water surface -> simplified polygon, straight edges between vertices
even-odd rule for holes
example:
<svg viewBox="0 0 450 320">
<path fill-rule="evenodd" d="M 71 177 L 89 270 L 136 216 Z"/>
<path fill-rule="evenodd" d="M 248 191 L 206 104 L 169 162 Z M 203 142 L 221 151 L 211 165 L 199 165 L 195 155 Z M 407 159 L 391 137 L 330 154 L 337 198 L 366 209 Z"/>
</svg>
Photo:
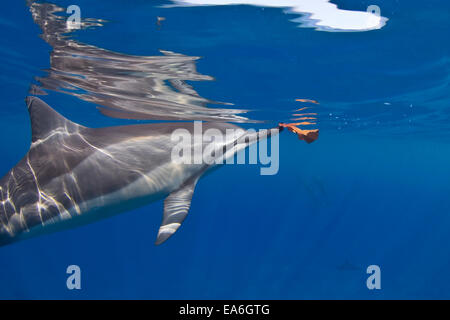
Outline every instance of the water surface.
<svg viewBox="0 0 450 320">
<path fill-rule="evenodd" d="M 39 38 L 43 33 L 23 1 L 10 2 L 0 14 L 2 30 L 0 76 L 2 97 L 0 130 L 3 150 L 0 166 L 5 174 L 27 152 L 31 135 L 24 99 L 31 88 L 45 91 L 44 100 L 72 121 L 94 127 L 160 120 L 175 118 L 176 111 L 193 118 L 211 117 L 259 128 L 285 119 L 303 105 L 294 99 L 314 99 L 321 103 L 313 106 L 321 137 L 311 145 L 300 143 L 294 135 L 281 135 L 280 172 L 273 176 L 260 176 L 257 165 L 225 166 L 199 182 L 189 216 L 175 236 L 162 246 L 153 245 L 162 214 L 162 203 L 157 203 L 87 226 L 26 241 L 1 248 L 0 298 L 68 298 L 234 299 L 389 298 L 450 298 L 449 253 L 450 202 L 449 93 L 449 5 L 442 1 L 332 1 L 338 9 L 364 13 L 369 5 L 378 5 L 385 23 L 369 30 L 340 30 L 321 27 L 310 19 L 315 10 L 301 12 L 290 7 L 248 5 L 250 1 L 239 1 L 240 5 L 204 6 L 168 1 L 138 1 L 133 5 L 123 1 L 93 2 L 54 1 L 58 7 L 79 4 L 83 18 L 91 18 L 92 26 L 72 32 L 61 39 Z M 66 290 L 66 269 L 72 263 L 82 267 L 82 291 Z M 370 292 L 366 286 L 366 268 L 375 263 L 382 269 L 382 290 Z M 104 116 L 96 107 L 128 113 L 146 113 L 137 120 Z M 86 52 L 105 58 L 98 63 L 85 59 L 82 65 L 57 63 L 76 55 L 87 57 Z M 67 42 L 83 44 L 68 51 Z M 126 66 L 126 73 L 117 73 L 117 65 Z M 104 65 L 111 58 L 124 62 Z M 164 17 L 159 26 L 157 17 Z"/>
</svg>

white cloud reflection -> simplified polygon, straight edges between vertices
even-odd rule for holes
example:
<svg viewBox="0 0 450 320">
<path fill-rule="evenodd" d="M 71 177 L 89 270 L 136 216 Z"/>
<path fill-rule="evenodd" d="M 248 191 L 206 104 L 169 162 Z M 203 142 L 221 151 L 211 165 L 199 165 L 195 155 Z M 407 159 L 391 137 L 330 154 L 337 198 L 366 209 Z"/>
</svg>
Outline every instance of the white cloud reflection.
<svg viewBox="0 0 450 320">
<path fill-rule="evenodd" d="M 317 30 L 334 32 L 357 31 L 368 31 L 382 28 L 388 19 L 381 16 L 379 12 L 369 10 L 378 7 L 370 5 L 367 11 L 355 11 L 339 9 L 335 4 L 329 2 L 329 0 L 172 0 L 176 5 L 185 6 L 233 5 L 251 5 L 265 7 L 274 7 L 287 8 L 287 13 L 298 14 L 302 14 L 302 17 L 292 20 L 299 23 L 303 27 L 312 27 Z"/>
</svg>

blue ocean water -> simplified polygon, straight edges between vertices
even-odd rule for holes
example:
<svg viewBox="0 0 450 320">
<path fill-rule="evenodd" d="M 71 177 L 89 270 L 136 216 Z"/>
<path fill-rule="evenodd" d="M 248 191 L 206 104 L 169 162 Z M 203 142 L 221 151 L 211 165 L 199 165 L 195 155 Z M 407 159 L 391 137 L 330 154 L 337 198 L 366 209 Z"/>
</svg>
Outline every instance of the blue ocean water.
<svg viewBox="0 0 450 320">
<path fill-rule="evenodd" d="M 106 19 L 104 26 L 75 32 L 72 37 L 78 41 L 124 54 L 154 56 L 165 50 L 201 57 L 197 62 L 198 72 L 215 77 L 215 81 L 197 81 L 194 88 L 203 96 L 213 100 L 231 102 L 242 109 L 252 109 L 259 118 L 274 120 L 300 107 L 295 98 L 308 98 L 321 102 L 313 109 L 317 114 L 320 138 L 312 144 L 301 143 L 293 134 L 280 135 L 280 169 L 277 175 L 261 176 L 256 165 L 225 166 L 200 181 L 195 192 L 189 216 L 175 235 L 160 247 L 154 244 L 162 213 L 162 201 L 93 224 L 21 242 L 0 248 L 0 299 L 271 299 L 439 299 L 450 298 L 450 250 L 450 198 L 449 82 L 450 44 L 449 4 L 444 1 L 380 1 L 332 0 L 342 9 L 364 11 L 370 5 L 378 5 L 383 16 L 389 19 L 381 29 L 362 32 L 327 32 L 299 26 L 291 21 L 299 16 L 285 12 L 283 8 L 240 5 L 222 6 L 165 7 L 171 1 L 96 1 L 54 1 L 59 6 L 79 5 L 83 17 Z M 34 22 L 24 1 L 12 1 L 1 10 L 0 74 L 2 103 L 0 107 L 2 145 L 1 170 L 4 174 L 23 157 L 30 145 L 30 126 L 24 99 L 35 77 L 43 77 L 50 66 L 49 55 L 51 47 L 37 36 L 42 32 Z M 91 103 L 66 94 L 50 91 L 44 100 L 71 120 L 93 128 L 135 122 L 103 117 Z M 66 268 L 74 263 L 82 269 L 82 290 L 68 290 Z M 381 270 L 381 290 L 368 290 L 366 267 L 377 264 Z M 155 22 L 157 16 L 166 17 L 159 27 Z"/>
</svg>

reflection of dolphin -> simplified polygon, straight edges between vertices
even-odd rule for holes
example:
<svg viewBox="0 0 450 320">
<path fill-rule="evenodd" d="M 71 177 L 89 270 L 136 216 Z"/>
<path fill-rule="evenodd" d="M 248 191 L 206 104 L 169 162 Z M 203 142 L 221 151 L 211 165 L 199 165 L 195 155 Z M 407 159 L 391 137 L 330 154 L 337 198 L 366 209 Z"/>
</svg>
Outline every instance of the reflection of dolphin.
<svg viewBox="0 0 450 320">
<path fill-rule="evenodd" d="M 208 107 L 209 104 L 230 104 L 211 101 L 201 96 L 187 81 L 211 81 L 212 77 L 198 73 L 196 69 L 196 62 L 199 58 L 169 51 L 159 50 L 164 55 L 150 56 L 136 56 L 112 51 L 77 41 L 70 36 L 76 29 L 67 29 L 67 21 L 60 14 L 66 10 L 53 4 L 30 1 L 29 5 L 34 21 L 43 30 L 41 36 L 52 48 L 50 55 L 50 66 L 44 77 L 35 77 L 40 84 L 31 88 L 30 95 L 43 95 L 46 89 L 68 94 L 100 106 L 99 109 L 102 114 L 113 118 L 132 119 L 227 121 L 243 123 L 250 122 L 259 122 L 242 116 L 248 110 L 233 109 L 226 107 Z M 80 28 L 101 27 L 104 23 L 103 19 L 82 19 Z"/>
<path fill-rule="evenodd" d="M 5 244 L 36 235 L 91 222 L 165 197 L 164 212 L 156 243 L 161 244 L 176 231 L 187 214 L 195 186 L 199 178 L 213 166 L 205 163 L 195 164 L 178 164 L 172 160 L 171 153 L 176 143 L 170 137 L 175 129 L 182 128 L 195 136 L 194 123 L 161 123 L 93 129 L 76 124 L 63 117 L 37 97 L 27 97 L 27 103 L 31 119 L 32 135 L 32 144 L 26 156 L 4 177 L 0 181 L 0 244 Z M 240 135 L 221 143 L 214 141 L 215 150 L 223 150 L 217 157 L 228 158 L 249 145 L 273 134 L 278 134 L 279 128 L 257 132 L 243 131 Z M 203 130 L 213 128 L 223 133 L 228 129 L 239 129 L 235 125 L 224 123 L 203 123 Z M 188 150 L 197 150 L 195 143 Z"/>
</svg>

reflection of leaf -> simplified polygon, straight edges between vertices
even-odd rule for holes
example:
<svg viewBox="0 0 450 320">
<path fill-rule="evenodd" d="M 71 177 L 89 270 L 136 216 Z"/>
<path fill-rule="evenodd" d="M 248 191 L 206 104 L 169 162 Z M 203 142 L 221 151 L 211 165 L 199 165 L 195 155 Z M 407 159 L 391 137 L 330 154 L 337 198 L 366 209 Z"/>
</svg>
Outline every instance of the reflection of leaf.
<svg viewBox="0 0 450 320">
<path fill-rule="evenodd" d="M 316 100 L 306 99 L 297 99 L 294 101 L 306 103 L 310 103 L 319 104 Z"/>
</svg>

